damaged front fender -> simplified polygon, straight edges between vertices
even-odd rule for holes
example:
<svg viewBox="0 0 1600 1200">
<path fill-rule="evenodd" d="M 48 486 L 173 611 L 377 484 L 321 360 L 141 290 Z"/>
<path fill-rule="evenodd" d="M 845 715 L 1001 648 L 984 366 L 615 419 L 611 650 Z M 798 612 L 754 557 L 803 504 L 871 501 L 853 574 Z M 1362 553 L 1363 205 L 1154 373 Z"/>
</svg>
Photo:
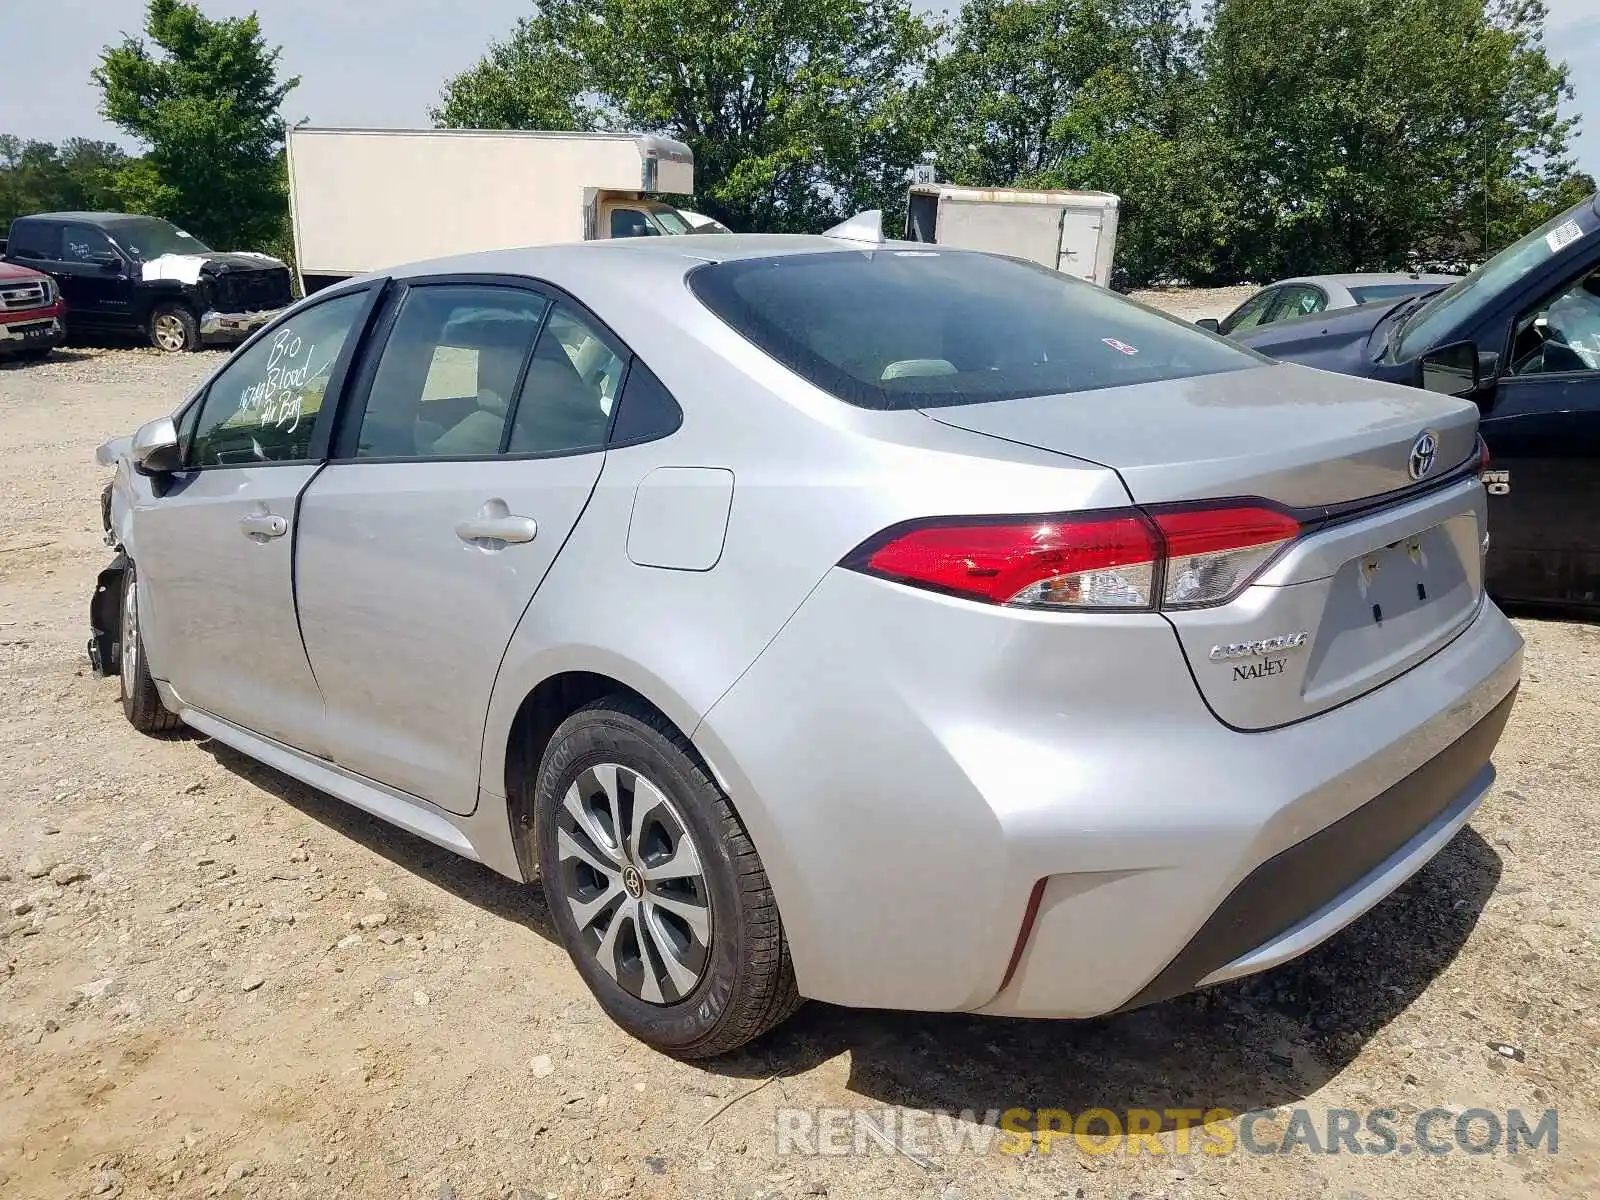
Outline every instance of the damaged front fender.
<svg viewBox="0 0 1600 1200">
<path fill-rule="evenodd" d="M 123 576 L 129 564 L 127 556 L 120 552 L 108 567 L 99 572 L 96 586 L 90 605 L 91 636 L 86 650 L 92 667 L 96 676 L 106 676 L 116 673 L 120 668 L 120 649 L 121 607 L 123 591 Z"/>
</svg>

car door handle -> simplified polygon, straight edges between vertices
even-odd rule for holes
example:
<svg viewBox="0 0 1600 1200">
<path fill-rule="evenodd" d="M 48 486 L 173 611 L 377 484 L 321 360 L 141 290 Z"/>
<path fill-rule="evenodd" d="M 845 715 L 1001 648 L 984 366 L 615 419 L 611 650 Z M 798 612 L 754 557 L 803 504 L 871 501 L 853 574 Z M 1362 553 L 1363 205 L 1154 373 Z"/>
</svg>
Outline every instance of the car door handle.
<svg viewBox="0 0 1600 1200">
<path fill-rule="evenodd" d="M 267 513 L 252 513 L 240 518 L 239 525 L 241 531 L 252 538 L 269 539 L 284 536 L 288 529 L 288 521 L 283 517 Z"/>
<path fill-rule="evenodd" d="M 525 516 L 507 515 L 492 517 L 479 517 L 459 523 L 455 528 L 456 534 L 461 540 L 472 543 L 495 541 L 506 543 L 525 543 L 533 541 L 537 533 L 537 526 L 534 520 Z"/>
</svg>

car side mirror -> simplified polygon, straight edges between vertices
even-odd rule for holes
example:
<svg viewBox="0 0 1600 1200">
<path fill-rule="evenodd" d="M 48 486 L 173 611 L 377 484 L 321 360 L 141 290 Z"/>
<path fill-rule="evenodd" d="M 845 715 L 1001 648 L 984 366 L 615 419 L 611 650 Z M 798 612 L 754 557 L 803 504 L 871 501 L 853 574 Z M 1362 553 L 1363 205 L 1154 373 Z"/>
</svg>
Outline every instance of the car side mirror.
<svg viewBox="0 0 1600 1200">
<path fill-rule="evenodd" d="M 123 266 L 121 259 L 114 255 L 106 254 L 94 255 L 92 260 L 103 274 L 118 275 L 122 274 Z"/>
<path fill-rule="evenodd" d="M 1198 319 L 1193 323 L 1199 328 L 1216 333 L 1220 333 L 1220 321 L 1215 318 L 1206 317 Z"/>
<path fill-rule="evenodd" d="M 1473 342 L 1459 342 L 1430 351 L 1419 358 L 1418 381 L 1423 389 L 1451 396 L 1467 396 L 1479 389 L 1481 377 L 1481 363 L 1478 349 Z"/>
<path fill-rule="evenodd" d="M 167 474 L 178 470 L 182 467 L 178 433 L 171 417 L 160 417 L 138 428 L 130 444 L 130 457 L 136 469 L 146 475 Z"/>
</svg>

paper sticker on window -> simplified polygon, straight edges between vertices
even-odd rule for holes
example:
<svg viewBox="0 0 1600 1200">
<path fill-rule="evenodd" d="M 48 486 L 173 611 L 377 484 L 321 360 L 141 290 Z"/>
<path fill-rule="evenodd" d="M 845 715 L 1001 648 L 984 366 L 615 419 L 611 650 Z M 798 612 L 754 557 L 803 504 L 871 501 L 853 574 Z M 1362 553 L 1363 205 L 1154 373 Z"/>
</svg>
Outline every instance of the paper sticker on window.
<svg viewBox="0 0 1600 1200">
<path fill-rule="evenodd" d="M 1139 352 L 1138 349 L 1126 343 L 1114 338 L 1107 337 L 1102 339 L 1102 343 L 1123 354 L 1130 356 L 1135 355 Z"/>
<path fill-rule="evenodd" d="M 1578 240 L 1582 237 L 1582 231 L 1576 220 L 1568 220 L 1547 234 L 1545 239 L 1552 253 L 1557 253 L 1565 247 Z"/>
</svg>

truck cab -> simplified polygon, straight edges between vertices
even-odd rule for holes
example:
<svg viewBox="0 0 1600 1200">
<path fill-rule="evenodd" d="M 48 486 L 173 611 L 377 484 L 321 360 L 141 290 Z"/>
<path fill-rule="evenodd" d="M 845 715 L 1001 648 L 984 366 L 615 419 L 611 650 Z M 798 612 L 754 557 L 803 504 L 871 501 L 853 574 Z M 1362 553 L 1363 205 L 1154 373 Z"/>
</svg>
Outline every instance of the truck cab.
<svg viewBox="0 0 1600 1200">
<path fill-rule="evenodd" d="M 1498 253 L 1465 278 L 1434 294 L 1295 319 L 1233 334 L 1233 339 L 1270 356 L 1328 369 L 1472 398 L 1481 410 L 1481 430 L 1493 460 L 1484 480 L 1491 496 L 1487 587 L 1501 600 L 1600 608 L 1600 195 L 1584 200 Z"/>
</svg>

